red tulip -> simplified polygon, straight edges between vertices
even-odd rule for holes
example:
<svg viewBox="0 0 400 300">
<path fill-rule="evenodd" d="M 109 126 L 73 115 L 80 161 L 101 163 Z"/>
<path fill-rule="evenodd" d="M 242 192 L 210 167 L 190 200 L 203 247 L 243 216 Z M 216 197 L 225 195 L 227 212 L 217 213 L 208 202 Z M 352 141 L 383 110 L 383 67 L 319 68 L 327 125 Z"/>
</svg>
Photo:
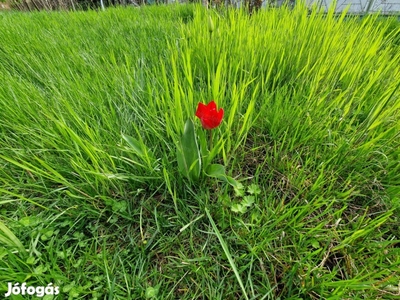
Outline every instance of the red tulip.
<svg viewBox="0 0 400 300">
<path fill-rule="evenodd" d="M 197 109 L 196 114 L 195 114 L 200 120 L 204 129 L 212 129 L 218 127 L 221 123 L 223 118 L 224 112 L 225 111 L 221 108 L 217 111 L 216 103 L 212 100 L 210 103 L 206 105 L 202 103 L 199 103 Z"/>
</svg>

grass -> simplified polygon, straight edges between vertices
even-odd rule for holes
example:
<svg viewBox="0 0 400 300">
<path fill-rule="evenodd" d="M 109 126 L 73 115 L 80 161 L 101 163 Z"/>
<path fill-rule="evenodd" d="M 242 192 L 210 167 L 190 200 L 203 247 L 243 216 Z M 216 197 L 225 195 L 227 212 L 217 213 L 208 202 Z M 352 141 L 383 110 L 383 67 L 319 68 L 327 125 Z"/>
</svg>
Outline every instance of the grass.
<svg viewBox="0 0 400 300">
<path fill-rule="evenodd" d="M 300 5 L 291 10 L 285 7 L 258 12 L 250 16 L 243 10 L 204 10 L 200 7 L 183 5 L 134 8 L 110 8 L 103 12 L 61 12 L 3 13 L 0 22 L 0 81 L 0 291 L 6 293 L 8 283 L 27 282 L 27 286 L 46 286 L 51 282 L 60 287 L 59 299 L 392 299 L 399 297 L 400 271 L 400 195 L 400 122 L 400 56 L 398 41 L 400 27 L 395 19 L 383 20 L 374 14 L 360 18 L 308 10 Z M 190 182 L 177 171 L 176 146 L 187 118 L 193 119 L 197 103 L 212 100 L 225 110 L 224 122 L 213 131 L 214 161 L 224 165 L 228 174 L 241 183 L 242 188 L 235 188 L 218 179 L 204 176 L 197 182 Z M 197 134 L 205 135 L 199 121 L 195 120 Z"/>
</svg>

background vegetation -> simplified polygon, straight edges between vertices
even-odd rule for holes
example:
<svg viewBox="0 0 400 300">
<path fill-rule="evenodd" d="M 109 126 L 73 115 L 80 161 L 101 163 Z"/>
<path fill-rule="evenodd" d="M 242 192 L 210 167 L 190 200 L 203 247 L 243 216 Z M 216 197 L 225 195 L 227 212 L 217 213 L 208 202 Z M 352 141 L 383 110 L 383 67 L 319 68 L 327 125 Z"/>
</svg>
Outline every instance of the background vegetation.
<svg viewBox="0 0 400 300">
<path fill-rule="evenodd" d="M 60 299 L 231 299 L 393 299 L 399 296 L 400 128 L 400 77 L 399 24 L 395 19 L 381 20 L 375 14 L 359 18 L 324 14 L 303 7 L 271 9 L 249 15 L 245 10 L 207 10 L 196 6 L 179 5 L 140 8 L 112 8 L 105 11 L 63 12 L 1 13 L 0 22 L 0 126 L 0 292 L 7 292 L 7 282 L 26 282 L 34 287 L 52 282 L 60 287 Z M 177 172 L 176 145 L 187 117 L 193 119 L 197 103 L 212 100 L 225 109 L 224 122 L 213 132 L 214 144 L 221 150 L 214 161 L 225 165 L 227 172 L 242 183 L 243 189 L 234 189 L 220 180 L 204 177 L 197 183 L 188 182 Z M 138 147 L 131 147 L 122 135 L 134 136 Z M 203 130 L 196 119 L 196 130 L 200 134 Z"/>
<path fill-rule="evenodd" d="M 146 4 L 155 4 L 166 3 L 166 1 L 160 1 L 156 0 L 151 2 L 147 2 L 146 0 L 84 0 L 2 0 L 1 2 L 5 2 L 9 6 L 14 9 L 23 11 L 30 10 L 28 11 L 37 10 L 77 10 L 98 9 L 103 7 L 116 6 L 136 5 L 135 6 Z"/>
</svg>

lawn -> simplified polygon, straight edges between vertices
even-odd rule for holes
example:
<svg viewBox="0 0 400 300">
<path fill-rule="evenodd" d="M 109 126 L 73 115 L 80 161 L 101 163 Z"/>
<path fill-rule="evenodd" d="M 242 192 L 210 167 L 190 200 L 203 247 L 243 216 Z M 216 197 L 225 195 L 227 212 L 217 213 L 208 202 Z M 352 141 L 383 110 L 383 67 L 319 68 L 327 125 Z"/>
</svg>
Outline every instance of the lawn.
<svg viewBox="0 0 400 300">
<path fill-rule="evenodd" d="M 400 292 L 400 26 L 398 20 L 371 15 L 358 17 L 322 13 L 305 7 L 267 9 L 250 15 L 243 10 L 225 9 L 209 10 L 193 5 L 109 8 L 104 11 L 46 12 L 0 12 L 0 294 L 5 295 L 11 285 L 22 292 L 22 283 L 36 288 L 36 295 L 41 299 L 37 287 L 58 286 L 59 294 L 44 293 L 44 299 L 398 299 Z M 206 104 L 212 100 L 224 111 L 223 123 L 207 131 L 195 114 L 199 102 Z M 37 299 L 28 295 L 12 295 L 7 299 Z M 184 162 L 191 157 L 198 157 L 189 169 Z"/>
</svg>

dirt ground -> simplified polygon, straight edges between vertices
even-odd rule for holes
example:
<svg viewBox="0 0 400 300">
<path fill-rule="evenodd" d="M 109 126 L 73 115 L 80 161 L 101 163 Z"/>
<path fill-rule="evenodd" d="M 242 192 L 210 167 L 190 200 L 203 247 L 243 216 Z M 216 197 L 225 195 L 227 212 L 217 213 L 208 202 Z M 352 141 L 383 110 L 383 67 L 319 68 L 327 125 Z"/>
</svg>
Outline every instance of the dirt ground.
<svg viewBox="0 0 400 300">
<path fill-rule="evenodd" d="M 0 2 L 0 10 L 9 10 L 10 8 L 10 7 L 7 2 Z"/>
</svg>

